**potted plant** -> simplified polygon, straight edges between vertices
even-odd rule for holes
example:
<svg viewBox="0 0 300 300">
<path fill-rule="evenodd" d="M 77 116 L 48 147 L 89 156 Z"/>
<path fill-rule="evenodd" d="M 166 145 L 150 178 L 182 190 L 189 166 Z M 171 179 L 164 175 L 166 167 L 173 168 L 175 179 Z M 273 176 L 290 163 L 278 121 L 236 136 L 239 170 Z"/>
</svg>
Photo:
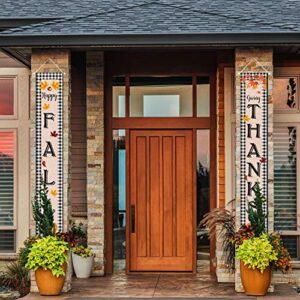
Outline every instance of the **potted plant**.
<svg viewBox="0 0 300 300">
<path fill-rule="evenodd" d="M 94 256 L 92 252 L 90 247 L 78 246 L 71 249 L 73 265 L 75 273 L 77 278 L 89 278 L 91 274 L 94 260 Z"/>
<path fill-rule="evenodd" d="M 265 295 L 269 287 L 271 279 L 271 270 L 280 270 L 285 273 L 291 270 L 291 259 L 287 250 L 283 245 L 283 241 L 278 233 L 266 234 L 266 223 L 267 215 L 264 213 L 263 206 L 266 200 L 262 193 L 260 186 L 257 184 L 254 190 L 255 194 L 254 200 L 248 203 L 248 216 L 250 223 L 242 226 L 236 234 L 233 242 L 237 246 L 236 253 L 236 258 L 240 259 L 241 278 L 243 286 L 247 295 Z"/>
<path fill-rule="evenodd" d="M 31 269 L 35 271 L 35 275 L 36 281 L 39 291 L 41 295 L 58 295 L 62 290 L 64 284 L 68 258 L 68 252 L 69 248 L 67 242 L 60 240 L 54 236 L 48 236 L 40 239 L 35 242 L 32 246 L 28 255 L 26 266 L 26 268 Z"/>
<path fill-rule="evenodd" d="M 223 241 L 223 259 L 232 272 L 235 268 L 235 258 L 239 258 L 241 267 L 241 280 L 247 294 L 256 295 L 261 295 L 266 293 L 270 283 L 271 270 L 279 270 L 283 273 L 287 273 L 291 271 L 291 258 L 288 251 L 283 245 L 283 241 L 279 233 L 275 232 L 268 234 L 266 232 L 266 220 L 267 216 L 264 212 L 263 206 L 266 201 L 257 182 L 255 189 L 255 195 L 254 200 L 249 202 L 248 211 L 248 216 L 250 223 L 242 225 L 236 233 L 235 230 L 235 217 L 234 210 L 230 211 L 226 209 L 216 209 L 206 214 L 199 225 L 206 227 L 210 238 L 218 234 Z M 261 292 L 254 289 L 265 281 L 265 286 Z M 251 275 L 250 283 L 248 280 Z M 261 278 L 265 277 L 268 279 Z"/>
<path fill-rule="evenodd" d="M 271 263 L 277 260 L 277 254 L 270 242 L 266 234 L 262 234 L 261 236 L 248 239 L 245 239 L 241 245 L 237 248 L 236 253 L 236 258 L 240 260 L 241 278 L 243 286 L 247 295 L 254 295 L 258 296 L 266 294 L 270 284 L 271 278 L 271 269 L 270 267 Z"/>
</svg>

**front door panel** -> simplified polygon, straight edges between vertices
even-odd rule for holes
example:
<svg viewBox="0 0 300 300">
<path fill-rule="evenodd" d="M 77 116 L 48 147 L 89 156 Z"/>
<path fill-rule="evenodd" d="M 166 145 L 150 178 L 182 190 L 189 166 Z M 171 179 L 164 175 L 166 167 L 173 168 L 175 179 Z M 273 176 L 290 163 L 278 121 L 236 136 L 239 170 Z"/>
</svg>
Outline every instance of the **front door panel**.
<svg viewBox="0 0 300 300">
<path fill-rule="evenodd" d="M 131 130 L 130 135 L 129 160 L 129 196 L 130 218 L 129 230 L 130 244 L 129 253 L 130 251 L 129 271 L 193 271 L 194 238 L 193 225 L 194 220 L 193 207 L 193 165 L 192 152 L 193 146 L 192 131 L 188 130 Z"/>
</svg>

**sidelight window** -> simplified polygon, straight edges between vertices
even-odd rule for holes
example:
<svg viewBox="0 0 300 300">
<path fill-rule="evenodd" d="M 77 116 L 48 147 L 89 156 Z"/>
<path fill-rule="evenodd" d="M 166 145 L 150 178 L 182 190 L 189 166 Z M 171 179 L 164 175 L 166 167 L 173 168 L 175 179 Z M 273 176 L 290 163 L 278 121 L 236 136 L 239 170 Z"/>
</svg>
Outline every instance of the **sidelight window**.
<svg viewBox="0 0 300 300">
<path fill-rule="evenodd" d="M 204 215 L 210 211 L 210 150 L 209 143 L 210 139 L 209 137 L 210 131 L 202 129 L 197 131 L 197 165 L 196 169 L 197 175 L 197 225 L 203 219 Z M 204 258 L 209 257 L 210 253 L 210 242 L 205 228 L 198 228 L 197 233 L 197 251 L 198 257 Z"/>
<path fill-rule="evenodd" d="M 126 160 L 125 137 L 125 130 L 114 130 L 113 133 L 113 235 L 114 257 L 114 263 L 116 269 L 124 268 L 125 264 L 125 256 L 126 250 L 125 246 L 126 234 Z"/>
</svg>

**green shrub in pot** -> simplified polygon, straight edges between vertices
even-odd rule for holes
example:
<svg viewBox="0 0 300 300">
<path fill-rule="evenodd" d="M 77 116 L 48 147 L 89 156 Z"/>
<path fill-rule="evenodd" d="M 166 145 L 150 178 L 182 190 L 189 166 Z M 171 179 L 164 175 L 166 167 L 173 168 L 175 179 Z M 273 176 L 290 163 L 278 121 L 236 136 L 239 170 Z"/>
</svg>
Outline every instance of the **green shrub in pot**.
<svg viewBox="0 0 300 300">
<path fill-rule="evenodd" d="M 45 270 L 50 270 L 54 276 L 58 277 L 59 276 L 64 276 L 65 274 L 63 267 L 63 265 L 67 263 L 68 258 L 67 251 L 69 250 L 68 243 L 64 242 L 65 241 L 60 240 L 53 236 L 47 236 L 36 241 L 32 246 L 30 252 L 28 256 L 28 260 L 26 266 L 29 269 L 37 270 L 38 268 L 42 268 Z"/>
<path fill-rule="evenodd" d="M 247 295 L 252 295 L 261 296 L 266 294 L 270 284 L 271 280 L 271 263 L 277 260 L 277 253 L 270 242 L 266 233 L 264 233 L 258 237 L 254 237 L 249 239 L 245 239 L 238 247 L 236 252 L 236 256 L 240 261 L 241 277 L 243 286 Z"/>
<path fill-rule="evenodd" d="M 261 236 L 249 239 L 245 239 L 241 245 L 237 249 L 236 253 L 236 257 L 242 261 L 249 268 L 258 269 L 262 272 L 269 267 L 271 262 L 277 260 L 277 255 L 266 234 L 262 234 Z"/>
<path fill-rule="evenodd" d="M 65 279 L 65 273 L 67 265 L 68 258 L 68 254 L 69 246 L 67 242 L 61 240 L 54 236 L 48 236 L 40 239 L 35 242 L 32 246 L 28 255 L 26 266 L 26 268 L 31 269 L 35 271 L 35 276 L 38 287 L 41 295 L 58 295 L 61 291 L 63 287 Z"/>
</svg>

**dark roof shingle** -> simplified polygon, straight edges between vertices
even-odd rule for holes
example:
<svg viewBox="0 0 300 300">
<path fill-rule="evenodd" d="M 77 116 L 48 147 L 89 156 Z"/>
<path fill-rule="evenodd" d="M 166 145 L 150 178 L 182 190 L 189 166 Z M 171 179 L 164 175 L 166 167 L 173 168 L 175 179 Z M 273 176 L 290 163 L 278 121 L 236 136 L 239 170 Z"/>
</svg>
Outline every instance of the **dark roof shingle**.
<svg viewBox="0 0 300 300">
<path fill-rule="evenodd" d="M 53 17 L 55 20 L 9 29 L 1 32 L 0 36 L 5 36 L 75 35 L 140 34 L 174 34 L 219 33 L 269 33 L 300 32 L 300 0 L 255 0 L 251 1 L 223 0 L 113 0 L 20 0 L 2 0 L 0 14 L 0 19 L 30 17 Z"/>
</svg>

